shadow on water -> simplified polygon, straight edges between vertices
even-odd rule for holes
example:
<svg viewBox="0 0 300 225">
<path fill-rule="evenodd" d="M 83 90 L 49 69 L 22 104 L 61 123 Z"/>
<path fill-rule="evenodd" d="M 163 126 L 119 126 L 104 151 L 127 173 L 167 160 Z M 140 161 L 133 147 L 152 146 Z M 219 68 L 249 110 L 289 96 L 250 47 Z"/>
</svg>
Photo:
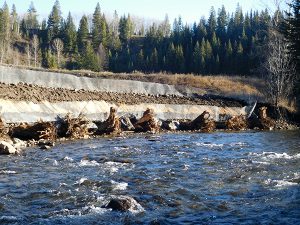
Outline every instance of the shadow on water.
<svg viewBox="0 0 300 225">
<path fill-rule="evenodd" d="M 300 224 L 300 202 L 300 150 L 299 131 L 287 132 L 259 132 L 196 134 L 167 134 L 155 136 L 138 136 L 125 138 L 103 139 L 66 143 L 61 144 L 49 151 L 43 151 L 35 148 L 27 150 L 22 156 L 1 156 L 0 161 L 0 224 L 221 224 Z M 131 196 L 142 206 L 142 210 L 121 213 L 102 208 L 113 196 Z"/>
</svg>

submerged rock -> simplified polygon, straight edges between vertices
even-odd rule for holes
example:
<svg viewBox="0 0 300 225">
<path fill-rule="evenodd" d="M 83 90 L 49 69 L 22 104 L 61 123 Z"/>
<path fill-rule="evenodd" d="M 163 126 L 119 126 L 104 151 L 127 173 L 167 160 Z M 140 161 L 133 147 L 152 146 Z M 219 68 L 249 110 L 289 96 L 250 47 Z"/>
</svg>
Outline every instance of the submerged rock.
<svg viewBox="0 0 300 225">
<path fill-rule="evenodd" d="M 13 154 L 17 154 L 19 153 L 15 147 L 14 147 L 9 143 L 4 141 L 0 141 L 0 154 L 5 155 Z"/>
<path fill-rule="evenodd" d="M 134 126 L 135 126 L 135 131 L 138 132 L 148 132 L 155 133 L 159 131 L 159 127 L 158 122 L 154 115 L 154 110 L 148 108 L 143 114 L 142 118 L 141 118 L 136 122 Z"/>
<path fill-rule="evenodd" d="M 143 207 L 134 199 L 132 197 L 126 196 L 118 196 L 120 197 L 112 198 L 110 201 L 105 207 L 116 211 L 121 211 L 125 212 L 126 211 L 135 212 L 139 212 L 144 211 Z"/>
</svg>

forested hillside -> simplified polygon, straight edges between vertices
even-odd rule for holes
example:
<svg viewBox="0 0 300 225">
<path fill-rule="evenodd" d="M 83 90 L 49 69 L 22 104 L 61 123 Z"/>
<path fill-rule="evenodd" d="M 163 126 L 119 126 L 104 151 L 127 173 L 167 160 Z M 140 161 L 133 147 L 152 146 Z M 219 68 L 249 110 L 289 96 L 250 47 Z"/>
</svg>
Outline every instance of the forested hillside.
<svg viewBox="0 0 300 225">
<path fill-rule="evenodd" d="M 59 1 L 57 0 L 47 18 L 40 23 L 38 19 L 38 14 L 32 2 L 27 12 L 23 17 L 19 17 L 15 5 L 10 10 L 6 3 L 2 6 L 0 29 L 0 62 L 5 63 L 49 68 L 86 69 L 96 71 L 107 70 L 115 72 L 129 72 L 133 71 L 152 72 L 166 71 L 172 73 L 219 74 L 249 74 L 254 73 L 260 64 L 264 51 L 264 47 L 268 38 L 268 28 L 272 23 L 272 15 L 266 10 L 260 12 L 256 11 L 244 12 L 238 4 L 235 13 L 227 12 L 224 6 L 217 10 L 211 8 L 209 19 L 201 18 L 199 22 L 192 24 L 185 24 L 182 18 L 176 18 L 172 25 L 167 16 L 163 22 L 155 23 L 148 27 L 136 25 L 129 15 L 118 16 L 116 11 L 112 19 L 107 20 L 98 3 L 92 16 L 83 15 L 77 28 L 70 12 L 66 19 L 62 17 Z M 279 16 L 282 17 L 280 12 L 277 12 Z"/>
</svg>

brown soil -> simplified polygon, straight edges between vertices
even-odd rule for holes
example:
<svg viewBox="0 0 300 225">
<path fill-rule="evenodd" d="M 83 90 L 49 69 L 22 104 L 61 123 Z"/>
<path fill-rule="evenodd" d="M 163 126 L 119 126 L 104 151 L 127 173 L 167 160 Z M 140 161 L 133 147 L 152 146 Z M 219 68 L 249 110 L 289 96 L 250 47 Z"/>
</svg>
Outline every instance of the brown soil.
<svg viewBox="0 0 300 225">
<path fill-rule="evenodd" d="M 43 101 L 55 102 L 68 101 L 86 101 L 93 100 L 98 101 L 102 100 L 113 103 L 122 104 L 128 104 L 130 105 L 142 103 L 167 104 L 181 104 L 202 105 L 206 105 L 239 107 L 245 105 L 245 103 L 240 101 L 225 98 L 209 96 L 196 96 L 192 98 L 188 97 L 168 96 L 154 96 L 138 94 L 130 94 L 108 93 L 92 91 L 78 90 L 71 90 L 59 88 L 46 88 L 38 86 L 33 85 L 21 84 L 16 85 L 12 84 L 6 84 L 0 83 L 0 99 L 8 100 L 23 101 L 30 101 L 36 103 Z"/>
</svg>

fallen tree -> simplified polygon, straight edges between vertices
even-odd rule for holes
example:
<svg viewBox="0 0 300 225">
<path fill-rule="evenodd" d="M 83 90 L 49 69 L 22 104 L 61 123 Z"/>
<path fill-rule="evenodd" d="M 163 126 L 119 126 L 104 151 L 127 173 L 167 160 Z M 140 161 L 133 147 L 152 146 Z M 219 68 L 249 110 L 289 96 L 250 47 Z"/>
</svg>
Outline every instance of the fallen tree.
<svg viewBox="0 0 300 225">
<path fill-rule="evenodd" d="M 184 122 L 180 124 L 180 130 L 188 130 L 206 132 L 211 132 L 215 130 L 216 128 L 216 124 L 214 120 L 210 118 L 210 113 L 206 111 L 205 111 L 194 120 L 190 122 Z"/>
</svg>

